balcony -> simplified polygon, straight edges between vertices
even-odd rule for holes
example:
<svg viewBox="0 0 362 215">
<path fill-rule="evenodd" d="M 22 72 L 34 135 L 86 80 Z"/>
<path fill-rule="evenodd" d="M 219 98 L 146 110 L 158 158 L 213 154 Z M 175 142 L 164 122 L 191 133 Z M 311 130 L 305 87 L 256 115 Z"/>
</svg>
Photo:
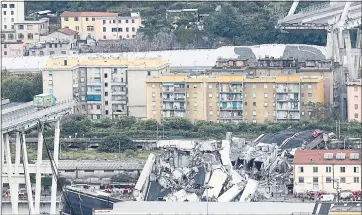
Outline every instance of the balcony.
<svg viewBox="0 0 362 215">
<path fill-rule="evenodd" d="M 185 93 L 185 88 L 174 88 L 174 92 L 177 93 Z"/>
<path fill-rule="evenodd" d="M 243 110 L 242 106 L 238 107 L 220 107 L 220 110 Z"/>
<path fill-rule="evenodd" d="M 299 89 L 294 89 L 287 87 L 277 87 L 276 92 L 279 93 L 299 93 Z"/>
<path fill-rule="evenodd" d="M 221 115 L 220 118 L 221 119 L 225 120 L 240 119 L 238 120 L 243 119 L 243 116 L 241 115 L 234 116 L 230 115 L 223 115 L 225 116 Z"/>
<path fill-rule="evenodd" d="M 173 102 L 176 100 L 172 97 L 173 98 L 168 97 L 170 98 L 165 97 L 167 98 L 163 97 L 163 101 L 166 102 Z"/>
<path fill-rule="evenodd" d="M 230 96 L 226 96 L 228 97 L 221 97 L 220 100 L 223 101 L 242 101 L 242 97 Z"/>
<path fill-rule="evenodd" d="M 126 95 L 126 92 L 124 91 L 112 91 L 112 95 Z"/>
</svg>

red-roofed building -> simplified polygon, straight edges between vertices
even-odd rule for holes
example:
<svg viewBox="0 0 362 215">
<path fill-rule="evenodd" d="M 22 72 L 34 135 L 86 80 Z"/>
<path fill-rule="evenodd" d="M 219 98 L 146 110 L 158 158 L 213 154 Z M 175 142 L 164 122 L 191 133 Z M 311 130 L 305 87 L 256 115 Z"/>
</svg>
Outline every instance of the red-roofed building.
<svg viewBox="0 0 362 215">
<path fill-rule="evenodd" d="M 319 191 L 327 193 L 336 193 L 337 184 L 339 183 L 339 187 L 343 190 L 347 190 L 356 191 L 361 190 L 361 150 L 297 150 L 294 159 L 294 193 L 304 193 L 308 191 Z"/>
<path fill-rule="evenodd" d="M 61 14 L 61 28 L 67 28 L 78 32 L 82 39 L 85 39 L 85 37 L 90 37 L 99 40 L 127 39 L 135 38 L 137 32 L 141 25 L 141 18 L 139 14 L 132 12 L 128 17 L 119 16 L 118 13 L 102 12 L 74 12 L 66 11 Z"/>
</svg>

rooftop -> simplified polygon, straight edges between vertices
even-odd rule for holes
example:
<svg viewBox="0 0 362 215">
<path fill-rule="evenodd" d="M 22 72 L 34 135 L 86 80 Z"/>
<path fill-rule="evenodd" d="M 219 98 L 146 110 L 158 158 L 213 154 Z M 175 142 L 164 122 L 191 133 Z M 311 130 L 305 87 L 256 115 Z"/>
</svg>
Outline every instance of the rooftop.
<svg viewBox="0 0 362 215">
<path fill-rule="evenodd" d="M 49 21 L 49 19 L 45 18 L 38 20 L 26 20 L 13 23 L 16 25 L 17 24 L 41 24 Z"/>
<path fill-rule="evenodd" d="M 294 163 L 299 165 L 302 164 L 326 165 L 330 165 L 334 164 L 339 165 L 359 165 L 361 164 L 361 160 L 360 151 L 356 150 L 298 150 L 295 152 Z"/>
<path fill-rule="evenodd" d="M 353 80 L 348 82 L 347 85 L 350 86 L 362 86 L 362 79 L 357 79 L 359 80 Z"/>
<path fill-rule="evenodd" d="M 172 75 L 168 76 L 164 76 L 157 78 L 150 78 L 146 81 L 150 83 L 157 82 L 155 83 L 164 82 L 244 82 L 255 83 L 259 82 L 263 83 L 268 82 L 276 82 L 274 83 L 283 82 L 295 82 L 297 83 L 302 82 L 317 83 L 322 81 L 324 79 L 320 76 L 307 77 L 295 76 L 280 76 L 260 77 L 250 78 L 239 75 L 211 76 L 189 76 Z"/>
<path fill-rule="evenodd" d="M 148 201 L 135 201 L 131 202 L 120 202 L 114 204 L 114 209 L 112 214 L 170 214 L 193 214 L 204 215 L 208 214 L 213 215 L 234 215 L 251 214 L 255 215 L 260 214 L 268 214 L 289 215 L 293 212 L 298 213 L 312 213 L 315 205 L 314 203 L 295 203 L 273 202 L 247 202 L 249 203 L 232 202 L 182 202 L 149 201 Z"/>
<path fill-rule="evenodd" d="M 58 30 L 58 32 L 68 35 L 74 35 L 78 34 L 78 32 L 70 29 L 68 28 L 62 28 Z"/>
<path fill-rule="evenodd" d="M 110 66 L 111 67 L 120 66 L 127 67 L 131 69 L 155 68 L 166 66 L 168 64 L 165 60 L 161 59 L 137 59 L 129 60 L 131 59 L 112 58 L 106 59 L 108 58 L 103 58 L 90 59 L 92 58 L 85 59 L 63 58 L 56 58 L 54 59 L 49 59 L 46 63 L 45 69 L 71 69 L 75 67 L 97 66 L 104 67 Z M 64 64 L 65 60 L 67 61 L 67 65 Z"/>
<path fill-rule="evenodd" d="M 59 16 L 64 17 L 117 17 L 118 15 L 118 13 L 102 12 L 77 12 L 65 11 Z"/>
</svg>

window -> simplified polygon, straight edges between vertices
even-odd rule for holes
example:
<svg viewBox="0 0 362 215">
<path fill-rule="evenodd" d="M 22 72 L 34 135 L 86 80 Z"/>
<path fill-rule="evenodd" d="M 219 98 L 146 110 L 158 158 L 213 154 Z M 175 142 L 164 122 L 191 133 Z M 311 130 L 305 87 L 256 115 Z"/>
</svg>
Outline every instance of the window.
<svg viewBox="0 0 362 215">
<path fill-rule="evenodd" d="M 247 102 L 245 102 L 245 106 L 247 106 Z"/>
<path fill-rule="evenodd" d="M 358 101 L 358 96 L 354 96 L 354 101 Z"/>
<path fill-rule="evenodd" d="M 256 94 L 254 92 L 252 96 L 254 97 L 252 98 L 256 98 Z"/>
<path fill-rule="evenodd" d="M 194 92 L 194 98 L 197 98 L 197 92 Z"/>
<path fill-rule="evenodd" d="M 313 183 L 318 183 L 318 177 L 313 177 Z"/>
<path fill-rule="evenodd" d="M 358 104 L 355 104 L 354 107 L 356 109 L 358 109 Z"/>
<path fill-rule="evenodd" d="M 69 18 L 67 17 L 64 18 L 65 21 L 69 21 Z"/>
<path fill-rule="evenodd" d="M 79 26 L 74 27 L 76 28 L 76 31 L 79 31 Z"/>
<path fill-rule="evenodd" d="M 2 8 L 7 8 L 7 4 L 2 4 Z"/>
<path fill-rule="evenodd" d="M 354 183 L 359 183 L 359 177 L 354 177 Z"/>
<path fill-rule="evenodd" d="M 32 30 L 33 28 L 33 26 L 31 25 L 27 25 L 27 30 Z"/>
<path fill-rule="evenodd" d="M 345 167 L 340 167 L 340 171 L 341 173 L 345 173 Z"/>
<path fill-rule="evenodd" d="M 194 102 L 194 106 L 196 107 L 197 106 L 197 102 Z"/>
<path fill-rule="evenodd" d="M 14 15 L 14 11 L 11 11 L 11 15 Z"/>
<path fill-rule="evenodd" d="M 252 84 L 252 88 L 255 89 L 256 89 L 256 84 Z"/>
<path fill-rule="evenodd" d="M 312 93 L 308 93 L 308 97 L 311 98 L 312 97 Z"/>
<path fill-rule="evenodd" d="M 118 23 L 121 23 L 121 20 L 118 20 Z"/>
<path fill-rule="evenodd" d="M 133 26 L 132 28 L 132 32 L 135 32 L 135 28 Z"/>
<path fill-rule="evenodd" d="M 19 25 L 18 28 L 18 30 L 24 30 L 24 25 Z"/>
<path fill-rule="evenodd" d="M 117 28 L 113 28 L 112 27 L 111 32 L 117 32 Z"/>
<path fill-rule="evenodd" d="M 18 36 L 19 39 L 23 39 L 24 37 L 25 36 L 21 33 L 19 33 Z"/>
<path fill-rule="evenodd" d="M 154 109 L 152 112 L 153 115 L 156 115 L 156 111 Z"/>
<path fill-rule="evenodd" d="M 86 19 L 87 22 L 89 20 L 87 16 Z"/>
<path fill-rule="evenodd" d="M 74 21 L 79 21 L 79 18 L 78 17 L 74 17 Z M 89 21 L 87 20 L 87 21 Z M 88 18 L 87 18 L 88 19 Z"/>
<path fill-rule="evenodd" d="M 4 51 L 4 55 L 7 55 L 7 51 Z"/>
<path fill-rule="evenodd" d="M 302 173 L 304 172 L 304 167 L 299 167 L 299 172 Z"/>
<path fill-rule="evenodd" d="M 212 87 L 212 84 L 208 84 L 209 89 L 213 88 Z"/>
<path fill-rule="evenodd" d="M 108 76 L 108 74 L 106 72 L 104 75 L 104 78 L 107 78 Z"/>
<path fill-rule="evenodd" d="M 74 172 L 76 170 L 64 170 L 64 172 Z"/>
<path fill-rule="evenodd" d="M 268 94 L 266 93 L 264 93 L 264 97 L 267 98 L 268 98 Z"/>
<path fill-rule="evenodd" d="M 104 170 L 104 172 L 114 172 L 114 170 Z"/>
<path fill-rule="evenodd" d="M 87 26 L 87 31 L 94 31 L 94 26 Z"/>
<path fill-rule="evenodd" d="M 359 173 L 359 167 L 354 167 L 353 170 L 354 168 L 354 173 Z"/>
<path fill-rule="evenodd" d="M 103 27 L 103 32 L 106 32 L 106 27 Z"/>
<path fill-rule="evenodd" d="M 105 96 L 108 96 L 108 92 L 105 92 Z"/>
<path fill-rule="evenodd" d="M 106 39 L 106 36 L 104 34 L 103 39 Z"/>
<path fill-rule="evenodd" d="M 129 32 L 129 28 L 127 26 L 126 28 L 126 32 Z"/>
<path fill-rule="evenodd" d="M 10 8 L 15 8 L 15 5 L 14 4 L 10 4 Z"/>
<path fill-rule="evenodd" d="M 212 103 L 209 103 L 209 107 L 212 107 Z"/>
<path fill-rule="evenodd" d="M 253 116 L 256 116 L 256 112 L 257 111 L 253 110 Z"/>
<path fill-rule="evenodd" d="M 134 19 L 130 20 L 133 22 L 131 23 L 135 23 L 135 20 Z"/>
<path fill-rule="evenodd" d="M 299 183 L 304 183 L 304 177 L 299 177 L 298 180 Z"/>
<path fill-rule="evenodd" d="M 340 177 L 340 183 L 346 183 L 346 178 L 344 177 Z"/>
<path fill-rule="evenodd" d="M 253 107 L 256 107 L 256 102 L 253 102 Z"/>
<path fill-rule="evenodd" d="M 65 55 L 66 53 L 66 51 L 61 51 L 61 54 Z"/>
<path fill-rule="evenodd" d="M 331 171 L 331 167 L 326 167 L 326 173 L 330 173 Z"/>
<path fill-rule="evenodd" d="M 326 183 L 331 183 L 331 177 L 326 177 Z"/>
<path fill-rule="evenodd" d="M 126 23 L 130 22 L 128 21 L 130 20 L 126 20 Z"/>
<path fill-rule="evenodd" d="M 84 172 L 94 172 L 94 170 L 84 170 Z"/>
<path fill-rule="evenodd" d="M 212 93 L 209 93 L 209 98 L 212 98 Z"/>
<path fill-rule="evenodd" d="M 267 89 L 268 88 L 267 84 L 264 84 L 264 89 Z"/>
<path fill-rule="evenodd" d="M 108 83 L 106 81 L 105 83 L 105 87 L 108 87 Z"/>
<path fill-rule="evenodd" d="M 92 21 L 95 21 L 95 19 L 96 18 L 92 17 Z"/>
<path fill-rule="evenodd" d="M 358 88 L 356 87 L 354 87 L 354 91 L 358 91 Z"/>
<path fill-rule="evenodd" d="M 107 111 L 106 109 L 105 114 L 108 115 L 108 110 Z"/>
<path fill-rule="evenodd" d="M 106 24 L 106 20 L 103 20 L 103 24 Z"/>
<path fill-rule="evenodd" d="M 213 115 L 213 111 L 209 111 L 209 115 L 212 116 Z"/>
<path fill-rule="evenodd" d="M 54 48 L 57 48 L 57 44 L 54 44 Z"/>
<path fill-rule="evenodd" d="M 105 101 L 105 105 L 108 105 L 108 101 Z"/>
<path fill-rule="evenodd" d="M 354 117 L 357 119 L 358 119 L 358 113 L 355 113 Z"/>
<path fill-rule="evenodd" d="M 6 15 L 6 11 L 3 11 L 3 14 Z"/>
<path fill-rule="evenodd" d="M 7 29 L 7 25 L 4 25 L 4 29 Z"/>
<path fill-rule="evenodd" d="M 316 173 L 318 172 L 318 167 L 313 167 L 313 172 Z"/>
<path fill-rule="evenodd" d="M 152 102 L 152 106 L 156 106 L 156 102 Z"/>
<path fill-rule="evenodd" d="M 147 75 L 150 76 L 151 76 L 151 72 L 149 71 L 147 71 Z"/>
</svg>

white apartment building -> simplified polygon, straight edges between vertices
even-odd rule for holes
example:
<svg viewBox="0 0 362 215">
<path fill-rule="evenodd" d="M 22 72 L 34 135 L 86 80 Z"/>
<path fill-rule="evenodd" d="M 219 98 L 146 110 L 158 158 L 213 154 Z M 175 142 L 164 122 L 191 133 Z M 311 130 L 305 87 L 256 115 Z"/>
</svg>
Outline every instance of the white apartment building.
<svg viewBox="0 0 362 215">
<path fill-rule="evenodd" d="M 1 1 L 1 22 L 0 20 L 1 26 L 1 39 L 4 40 L 11 40 L 11 41 L 15 40 L 16 36 L 15 35 L 15 22 L 19 22 L 24 20 L 24 0 L 9 0 L 5 1 Z"/>
<path fill-rule="evenodd" d="M 338 185 L 341 190 L 347 190 L 356 191 L 361 190 L 361 160 L 360 151 L 356 150 L 297 150 L 294 159 L 294 193 L 304 193 L 308 191 L 320 191 L 328 193 L 336 193 Z"/>
<path fill-rule="evenodd" d="M 146 79 L 149 77 L 158 77 L 165 73 L 169 72 L 169 66 L 167 62 L 161 59 L 138 59 L 132 60 L 115 58 L 111 59 L 103 58 L 71 59 L 65 58 L 49 59 L 43 71 L 43 93 L 51 93 L 60 101 L 68 99 L 74 99 L 78 101 L 77 112 L 88 116 L 93 119 L 110 118 L 117 118 L 123 115 L 129 115 L 144 119 L 146 118 Z"/>
<path fill-rule="evenodd" d="M 49 19 L 47 18 L 43 18 L 39 20 L 27 20 L 16 22 L 14 23 L 15 27 L 16 37 L 18 40 L 22 40 L 24 43 L 29 44 L 39 42 L 41 37 L 47 35 L 49 32 Z"/>
</svg>

